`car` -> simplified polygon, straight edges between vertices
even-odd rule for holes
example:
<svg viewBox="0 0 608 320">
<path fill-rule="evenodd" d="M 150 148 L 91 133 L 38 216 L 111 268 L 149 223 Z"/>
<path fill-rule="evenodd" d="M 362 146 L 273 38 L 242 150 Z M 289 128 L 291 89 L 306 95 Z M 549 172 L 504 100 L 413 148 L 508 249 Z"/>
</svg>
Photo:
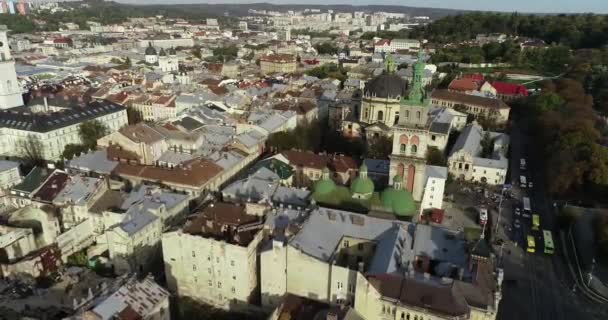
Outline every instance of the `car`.
<svg viewBox="0 0 608 320">
<path fill-rule="evenodd" d="M 531 217 L 530 213 L 524 211 L 522 214 L 522 217 L 527 218 L 531 218 Z"/>
<path fill-rule="evenodd" d="M 528 184 L 529 189 L 530 188 L 533 188 L 533 184 L 531 180 Z"/>
<path fill-rule="evenodd" d="M 519 207 L 516 207 L 514 211 L 516 216 L 520 216 L 521 215 L 521 211 Z"/>
</svg>

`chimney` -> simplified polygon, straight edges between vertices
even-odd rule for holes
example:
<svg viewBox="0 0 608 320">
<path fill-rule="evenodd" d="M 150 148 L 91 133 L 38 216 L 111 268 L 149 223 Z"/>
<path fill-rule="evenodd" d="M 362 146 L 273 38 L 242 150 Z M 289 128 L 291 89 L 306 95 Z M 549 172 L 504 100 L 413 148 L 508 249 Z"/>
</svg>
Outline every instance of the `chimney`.
<svg viewBox="0 0 608 320">
<path fill-rule="evenodd" d="M 43 97 L 44 105 L 44 112 L 48 112 L 49 111 L 48 100 L 46 96 Z"/>
</svg>

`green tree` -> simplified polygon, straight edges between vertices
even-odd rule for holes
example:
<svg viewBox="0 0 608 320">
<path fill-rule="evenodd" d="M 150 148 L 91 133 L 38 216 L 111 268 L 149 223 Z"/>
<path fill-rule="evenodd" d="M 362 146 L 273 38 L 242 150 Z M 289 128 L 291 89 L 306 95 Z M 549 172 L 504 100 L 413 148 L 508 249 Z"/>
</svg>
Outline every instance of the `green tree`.
<svg viewBox="0 0 608 320">
<path fill-rule="evenodd" d="M 428 147 L 427 150 L 426 156 L 427 164 L 429 165 L 440 166 L 444 166 L 447 164 L 447 160 L 444 153 L 436 147 Z"/>
<path fill-rule="evenodd" d="M 389 137 L 383 135 L 379 135 L 381 136 L 371 138 L 368 142 L 368 145 L 366 155 L 367 158 L 378 159 L 388 159 L 388 158 L 392 151 L 392 139 Z"/>
<path fill-rule="evenodd" d="M 485 132 L 480 143 L 482 150 L 482 157 L 488 158 L 492 155 L 493 149 L 494 144 L 489 131 L 485 131 Z"/>
<path fill-rule="evenodd" d="M 338 53 L 339 49 L 339 48 L 330 42 L 324 42 L 316 45 L 315 46 L 316 51 L 317 49 L 318 54 L 326 54 L 333 55 Z"/>
<path fill-rule="evenodd" d="M 88 151 L 88 149 L 86 146 L 79 144 L 67 144 L 64 149 L 62 156 L 65 159 L 70 160 L 75 156 L 79 155 Z"/>
<path fill-rule="evenodd" d="M 103 137 L 109 133 L 108 128 L 104 124 L 97 120 L 93 120 L 82 123 L 79 127 L 79 135 L 83 146 L 89 149 L 95 149 L 97 145 L 97 140 Z"/>
</svg>

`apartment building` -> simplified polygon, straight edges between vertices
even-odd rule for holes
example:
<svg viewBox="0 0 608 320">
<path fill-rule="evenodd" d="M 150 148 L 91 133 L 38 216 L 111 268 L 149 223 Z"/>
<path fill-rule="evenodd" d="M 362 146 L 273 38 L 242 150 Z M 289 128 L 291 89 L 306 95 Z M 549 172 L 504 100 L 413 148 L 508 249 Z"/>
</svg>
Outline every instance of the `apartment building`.
<svg viewBox="0 0 608 320">
<path fill-rule="evenodd" d="M 19 167 L 19 163 L 12 161 L 0 160 L 0 189 L 4 189 L 9 188 L 20 183 L 22 179 Z"/>
<path fill-rule="evenodd" d="M 56 112 L 43 112 L 0 110 L 0 156 L 23 157 L 35 154 L 46 160 L 55 161 L 60 159 L 66 145 L 71 144 L 80 144 L 79 126 L 85 122 L 95 120 L 104 124 L 111 132 L 119 129 L 128 123 L 126 108 L 106 101 L 96 101 L 89 104 L 85 107 L 75 107 Z"/>
<path fill-rule="evenodd" d="M 256 295 L 257 281 L 257 248 L 262 238 L 263 220 L 258 210 L 249 209 L 243 205 L 223 203 L 213 203 L 204 209 L 181 230 L 163 234 L 162 242 L 163 255 L 168 286 L 170 290 L 180 296 L 186 296 L 222 308 L 238 308 L 238 304 L 247 304 L 252 302 Z"/>
<path fill-rule="evenodd" d="M 260 57 L 260 66 L 262 74 L 266 75 L 276 73 L 292 73 L 296 71 L 297 64 L 295 56 L 290 54 L 271 54 Z"/>
</svg>

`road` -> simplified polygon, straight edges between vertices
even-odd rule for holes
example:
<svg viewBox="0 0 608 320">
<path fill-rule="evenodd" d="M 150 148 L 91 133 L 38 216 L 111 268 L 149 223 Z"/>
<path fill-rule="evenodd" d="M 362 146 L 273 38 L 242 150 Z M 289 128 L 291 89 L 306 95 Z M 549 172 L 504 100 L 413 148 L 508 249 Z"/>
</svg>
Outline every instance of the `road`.
<svg viewBox="0 0 608 320">
<path fill-rule="evenodd" d="M 556 248 L 554 255 L 547 255 L 543 253 L 542 237 L 540 233 L 531 231 L 531 219 L 521 218 L 523 237 L 530 234 L 536 234 L 537 252 L 533 254 L 525 252 L 525 248 L 506 245 L 509 254 L 503 255 L 503 264 L 506 280 L 503 286 L 503 297 L 499 311 L 498 319 L 502 320 L 519 319 L 542 320 L 561 320 L 570 319 L 583 320 L 608 319 L 608 307 L 590 302 L 572 291 L 572 283 L 560 248 L 558 234 L 554 232 L 553 236 Z M 535 147 L 519 128 L 514 125 L 511 131 L 511 145 L 510 166 L 511 180 L 514 186 L 514 194 L 520 194 L 519 199 L 526 194 L 531 200 L 532 212 L 540 215 L 541 229 L 556 230 L 556 221 L 554 212 L 543 183 L 542 170 L 538 160 L 546 155 L 539 153 L 543 151 Z M 508 227 L 512 225 L 513 213 L 508 207 L 503 206 L 503 213 L 500 226 L 496 236 L 505 239 L 513 239 L 513 234 Z M 529 180 L 533 181 L 533 188 L 519 188 L 519 175 L 526 175 Z M 527 167 L 525 171 L 520 170 L 520 160 L 523 156 L 527 161 Z"/>
</svg>

